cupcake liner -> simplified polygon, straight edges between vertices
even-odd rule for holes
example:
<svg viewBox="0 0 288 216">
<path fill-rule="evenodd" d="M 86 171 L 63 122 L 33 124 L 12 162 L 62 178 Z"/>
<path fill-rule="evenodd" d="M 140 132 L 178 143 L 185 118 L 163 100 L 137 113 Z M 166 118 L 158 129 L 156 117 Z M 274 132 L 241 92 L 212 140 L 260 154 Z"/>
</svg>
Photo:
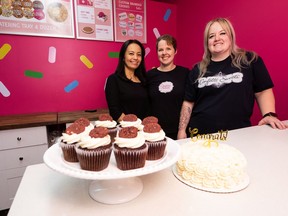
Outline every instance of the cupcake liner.
<svg viewBox="0 0 288 216">
<path fill-rule="evenodd" d="M 76 155 L 75 149 L 76 143 L 74 144 L 66 144 L 62 142 L 60 142 L 60 146 L 62 150 L 64 159 L 65 160 L 69 162 L 78 162 L 77 153 Z"/>
<path fill-rule="evenodd" d="M 117 167 L 121 170 L 129 170 L 134 169 L 141 168 L 145 166 L 146 159 L 148 151 L 148 146 L 145 144 L 142 146 L 136 149 L 128 148 L 121 148 L 117 146 L 115 146 L 117 144 L 114 144 L 114 145 L 113 151 L 115 156 Z"/>
<path fill-rule="evenodd" d="M 145 159 L 150 160 L 157 160 L 163 157 L 164 155 L 167 143 L 167 141 L 165 137 L 164 140 L 156 141 L 152 142 L 148 141 L 144 142 L 148 145 L 148 151 L 147 158 Z"/>
<path fill-rule="evenodd" d="M 108 167 L 112 150 L 111 144 L 106 146 L 108 147 L 101 147 L 94 149 L 83 149 L 79 146 L 75 147 L 75 148 L 79 162 L 81 169 L 85 170 L 94 171 L 99 171 L 103 170 Z"/>
</svg>

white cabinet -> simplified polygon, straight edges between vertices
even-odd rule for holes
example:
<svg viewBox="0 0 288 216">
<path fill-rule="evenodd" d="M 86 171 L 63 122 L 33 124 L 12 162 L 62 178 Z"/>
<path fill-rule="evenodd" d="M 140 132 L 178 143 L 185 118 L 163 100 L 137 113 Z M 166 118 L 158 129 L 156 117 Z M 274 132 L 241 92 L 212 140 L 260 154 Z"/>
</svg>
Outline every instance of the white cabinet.
<svg viewBox="0 0 288 216">
<path fill-rule="evenodd" d="M 47 131 L 45 125 L 40 127 L 35 127 L 16 129 L 4 130 L 0 130 L 0 210 L 10 208 L 24 172 L 26 167 L 33 164 L 42 163 L 43 161 L 43 156 L 48 147 L 47 140 Z"/>
</svg>

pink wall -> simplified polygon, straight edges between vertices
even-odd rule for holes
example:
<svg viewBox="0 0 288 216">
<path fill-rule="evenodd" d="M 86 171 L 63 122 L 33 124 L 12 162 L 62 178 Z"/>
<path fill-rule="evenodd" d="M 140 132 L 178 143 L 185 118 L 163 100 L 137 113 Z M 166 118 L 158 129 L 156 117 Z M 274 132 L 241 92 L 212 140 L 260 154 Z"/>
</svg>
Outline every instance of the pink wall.
<svg viewBox="0 0 288 216">
<path fill-rule="evenodd" d="M 286 70 L 288 69 L 286 36 L 288 35 L 288 28 L 286 22 L 288 19 L 288 14 L 287 12 L 288 4 L 287 0 L 270 1 L 266 0 L 252 0 L 248 1 L 236 0 L 232 2 L 229 0 L 224 0 L 220 2 L 212 0 L 206 0 L 205 4 L 200 0 L 178 0 L 177 5 L 178 10 L 177 17 L 177 32 L 179 44 L 179 49 L 182 49 L 178 56 L 179 63 L 190 68 L 201 59 L 203 52 L 203 33 L 205 25 L 210 19 L 217 17 L 226 17 L 230 19 L 234 25 L 236 33 L 238 45 L 243 48 L 256 51 L 264 60 L 267 67 L 274 82 L 275 87 L 274 92 L 276 100 L 276 109 L 281 119 L 288 119 L 288 91 L 287 84 L 288 74 Z M 254 114 L 251 120 L 254 124 L 258 122 L 261 117 L 258 107 L 255 107 Z"/>
<path fill-rule="evenodd" d="M 106 78 L 109 74 L 113 73 L 117 65 L 118 59 L 109 57 L 109 52 L 118 52 L 122 43 L 58 38 L 24 36 L 8 35 L 0 34 L 0 49 L 4 43 L 10 44 L 12 48 L 10 52 L 0 62 L 0 115 L 20 114 L 42 112 L 52 112 L 107 108 L 104 92 L 104 87 Z M 160 34 L 169 33 L 176 36 L 176 5 L 171 3 L 147 0 L 147 43 L 144 48 L 151 49 L 150 53 L 145 57 L 147 69 L 158 65 L 155 48 L 156 37 L 152 29 L 156 28 Z M 56 62 L 52 64 L 48 62 L 48 51 L 51 46 L 56 47 Z M 85 55 L 94 65 L 93 69 L 88 69 L 80 60 L 80 55 Z M 32 78 L 24 75 L 27 70 L 39 72 L 43 74 L 43 78 Z M 78 81 L 78 86 L 69 92 L 65 92 L 64 88 L 73 81 Z M 166 21 L 163 18 L 167 11 L 171 9 L 171 14 Z M 9 96 L 2 95 L 5 89 L 10 92 Z"/>
</svg>

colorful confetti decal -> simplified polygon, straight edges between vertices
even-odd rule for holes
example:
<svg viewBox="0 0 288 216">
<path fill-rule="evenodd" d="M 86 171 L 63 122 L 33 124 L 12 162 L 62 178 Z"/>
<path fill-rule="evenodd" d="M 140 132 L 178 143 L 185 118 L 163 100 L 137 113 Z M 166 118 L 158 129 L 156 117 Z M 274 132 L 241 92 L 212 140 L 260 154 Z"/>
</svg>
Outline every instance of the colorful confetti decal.
<svg viewBox="0 0 288 216">
<path fill-rule="evenodd" d="M 51 63 L 55 63 L 56 61 L 56 48 L 52 46 L 50 48 L 49 46 L 48 57 L 48 62 Z"/>
<path fill-rule="evenodd" d="M 148 46 L 145 50 L 145 59 L 146 57 L 150 52 L 151 50 Z"/>
<path fill-rule="evenodd" d="M 93 64 L 85 55 L 81 55 L 80 58 L 80 59 L 85 66 L 90 69 L 93 68 Z"/>
<path fill-rule="evenodd" d="M 156 38 L 160 37 L 160 34 L 157 28 L 153 28 L 153 32 Z"/>
<path fill-rule="evenodd" d="M 67 94 L 68 93 L 74 89 L 79 85 L 79 82 L 76 80 L 73 81 L 64 88 L 64 90 Z"/>
<path fill-rule="evenodd" d="M 10 96 L 10 92 L 2 82 L 0 80 L 0 93 L 5 97 L 9 97 Z"/>
<path fill-rule="evenodd" d="M 167 22 L 170 16 L 172 11 L 170 10 L 172 9 L 167 9 L 165 14 L 164 15 L 163 19 L 164 19 L 165 22 Z"/>
<path fill-rule="evenodd" d="M 119 58 L 119 52 L 109 52 L 108 55 L 110 58 Z"/>
<path fill-rule="evenodd" d="M 25 76 L 36 78 L 43 78 L 43 74 L 40 72 L 39 72 L 28 70 L 25 71 Z"/>
<path fill-rule="evenodd" d="M 0 60 L 4 59 L 5 56 L 10 52 L 11 48 L 12 48 L 10 44 L 5 43 L 5 45 L 4 43 L 0 49 Z"/>
</svg>

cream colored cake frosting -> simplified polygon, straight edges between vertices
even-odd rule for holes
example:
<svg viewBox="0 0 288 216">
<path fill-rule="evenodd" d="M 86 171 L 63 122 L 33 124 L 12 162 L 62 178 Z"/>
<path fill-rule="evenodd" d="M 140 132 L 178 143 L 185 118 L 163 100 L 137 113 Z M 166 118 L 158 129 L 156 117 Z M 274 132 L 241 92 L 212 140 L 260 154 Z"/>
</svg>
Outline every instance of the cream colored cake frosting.
<svg viewBox="0 0 288 216">
<path fill-rule="evenodd" d="M 181 147 L 181 155 L 179 159 L 176 164 L 176 172 L 183 180 L 201 188 L 214 189 L 231 189 L 235 188 L 245 181 L 246 173 L 247 161 L 244 155 L 238 150 L 230 145 L 218 143 L 212 143 L 201 141 L 191 142 L 183 144 Z"/>
</svg>

